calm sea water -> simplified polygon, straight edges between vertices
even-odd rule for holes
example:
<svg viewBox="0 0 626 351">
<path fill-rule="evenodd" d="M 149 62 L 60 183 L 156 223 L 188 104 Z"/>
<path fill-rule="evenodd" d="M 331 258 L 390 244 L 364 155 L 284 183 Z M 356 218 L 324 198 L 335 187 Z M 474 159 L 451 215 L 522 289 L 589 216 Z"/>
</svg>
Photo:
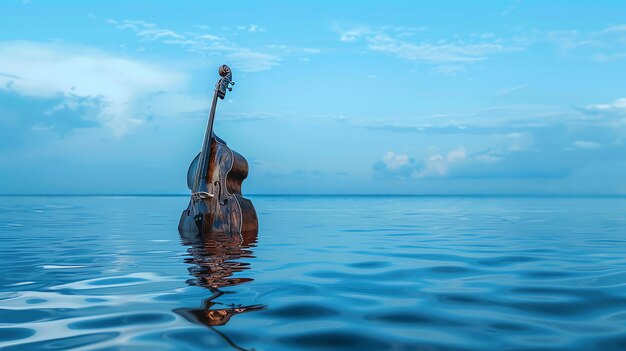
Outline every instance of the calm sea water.
<svg viewBox="0 0 626 351">
<path fill-rule="evenodd" d="M 180 238 L 176 228 L 179 215 L 187 202 L 187 197 L 0 197 L 0 349 L 8 350 L 432 350 L 626 350 L 626 198 L 369 197 L 252 197 L 260 217 L 259 237 Z"/>
</svg>

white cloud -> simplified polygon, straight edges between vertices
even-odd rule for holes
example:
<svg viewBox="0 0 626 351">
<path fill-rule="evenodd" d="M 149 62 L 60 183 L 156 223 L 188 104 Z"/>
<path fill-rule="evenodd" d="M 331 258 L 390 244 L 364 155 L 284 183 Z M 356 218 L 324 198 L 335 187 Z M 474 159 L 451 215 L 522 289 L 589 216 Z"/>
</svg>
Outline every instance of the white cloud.
<svg viewBox="0 0 626 351">
<path fill-rule="evenodd" d="M 248 28 L 248 32 L 264 32 L 265 30 L 265 28 L 259 26 L 254 24 L 250 24 Z"/>
<path fill-rule="evenodd" d="M 521 46 L 506 46 L 496 39 L 487 40 L 483 39 L 479 42 L 466 42 L 462 40 L 457 40 L 453 42 L 442 40 L 436 42 L 424 41 L 415 43 L 406 41 L 402 39 L 392 31 L 389 33 L 382 28 L 373 29 L 366 27 L 358 27 L 347 30 L 340 31 L 340 42 L 355 42 L 361 39 L 365 39 L 369 50 L 393 54 L 399 58 L 432 64 L 459 63 L 468 63 L 485 60 L 492 55 L 523 50 Z"/>
<path fill-rule="evenodd" d="M 368 38 L 369 45 L 369 49 L 382 52 L 393 53 L 399 58 L 430 63 L 471 62 L 486 60 L 489 55 L 512 51 L 517 51 L 522 49 L 515 47 L 506 47 L 500 44 L 494 43 L 478 43 L 474 44 L 452 43 L 440 43 L 434 44 L 426 42 L 415 44 L 399 40 L 383 34 L 379 34 L 372 37 Z"/>
<path fill-rule="evenodd" d="M 624 53 L 624 46 L 626 46 L 626 25 L 622 24 L 610 26 L 598 31 L 583 32 L 575 30 L 567 30 L 548 32 L 547 39 L 557 45 L 560 50 L 566 52 L 572 50 L 593 49 L 597 52 L 593 53 L 589 56 L 599 62 L 608 62 L 626 57 Z"/>
<path fill-rule="evenodd" d="M 614 138 L 613 142 L 619 144 L 623 143 L 626 139 L 626 98 L 621 98 L 609 103 L 588 105 L 578 110 L 583 113 L 584 122 L 608 129 Z"/>
<path fill-rule="evenodd" d="M 436 155 L 432 155 L 426 158 L 424 162 L 424 167 L 420 170 L 413 173 L 412 176 L 417 178 L 421 178 L 431 176 L 445 176 L 448 172 L 448 165 L 446 161 L 444 156 L 438 154 Z"/>
<path fill-rule="evenodd" d="M 353 42 L 359 39 L 366 34 L 370 33 L 370 32 L 369 28 L 365 27 L 357 27 L 349 30 L 343 31 L 340 35 L 340 39 L 338 39 L 342 42 Z"/>
<path fill-rule="evenodd" d="M 464 163 L 467 159 L 467 154 L 465 148 L 462 147 L 457 149 L 452 150 L 446 155 L 437 154 L 428 156 L 424 161 L 422 168 L 413 172 L 412 176 L 417 178 L 434 177 L 439 177 L 447 175 L 449 172 L 451 167 Z"/>
<path fill-rule="evenodd" d="M 398 170 L 409 163 L 409 156 L 406 154 L 397 154 L 391 151 L 388 151 L 383 158 L 382 162 L 383 162 L 387 169 L 393 171 Z"/>
<path fill-rule="evenodd" d="M 76 108 L 76 98 L 97 99 L 101 107 L 98 114 L 91 117 L 109 129 L 116 135 L 120 136 L 128 132 L 134 127 L 142 124 L 145 116 L 134 113 L 133 104 L 135 100 L 157 92 L 170 91 L 181 85 L 185 80 L 184 76 L 168 69 L 123 57 L 115 56 L 88 48 L 63 44 L 54 44 L 35 42 L 1 42 L 0 47 L 0 66 L 5 74 L 0 77 L 0 89 L 11 90 L 23 95 L 37 97 L 63 97 L 69 102 L 58 106 L 56 110 Z"/>
<path fill-rule="evenodd" d="M 464 161 L 467 157 L 466 150 L 463 148 L 458 148 L 460 149 L 456 149 L 449 152 L 446 158 L 447 162 L 450 163 L 459 162 Z"/>
<path fill-rule="evenodd" d="M 436 178 L 457 175 L 459 171 L 463 171 L 466 166 L 473 167 L 496 163 L 502 161 L 502 157 L 497 156 L 489 153 L 481 153 L 474 155 L 469 155 L 464 147 L 460 147 L 445 153 L 434 153 L 425 157 L 421 161 L 417 161 L 409 155 L 392 151 L 388 151 L 381 160 L 374 164 L 374 170 L 378 176 L 386 176 L 406 178 Z"/>
<path fill-rule="evenodd" d="M 402 154 L 389 151 L 384 156 L 381 161 L 375 162 L 373 166 L 376 176 L 388 177 L 411 178 L 420 179 L 427 178 L 456 177 L 460 175 L 470 175 L 487 166 L 491 168 L 496 164 L 501 162 L 506 159 L 502 155 L 512 155 L 512 153 L 500 155 L 494 154 L 490 151 L 482 152 L 474 154 L 468 154 L 465 147 L 459 147 L 444 153 L 440 153 L 436 152 L 429 155 L 420 160 L 416 160 L 407 154 Z"/>
<path fill-rule="evenodd" d="M 585 110 L 595 112 L 614 113 L 626 115 L 626 98 L 620 98 L 611 103 L 605 104 L 594 104 L 586 106 Z"/>
<path fill-rule="evenodd" d="M 243 25 L 240 25 L 235 28 L 240 31 L 245 31 L 253 33 L 260 32 L 264 32 L 267 30 L 266 29 L 255 24 L 251 24 L 247 26 Z"/>
<path fill-rule="evenodd" d="M 275 55 L 255 51 L 249 48 L 241 47 L 225 37 L 211 33 L 181 33 L 168 29 L 159 28 L 156 24 L 147 22 L 142 20 L 121 20 L 121 21 L 109 19 L 107 22 L 123 30 L 132 30 L 141 40 L 158 42 L 168 45 L 178 45 L 183 47 L 189 52 L 205 55 L 213 55 L 217 54 L 226 56 L 231 61 L 231 67 L 247 72 L 255 72 L 269 69 L 280 64 L 281 58 Z M 243 26 L 237 27 L 248 32 L 262 32 L 266 29 L 253 24 L 247 27 Z"/>
<path fill-rule="evenodd" d="M 580 109 L 584 114 L 587 122 L 595 123 L 599 125 L 603 125 L 606 129 L 608 127 L 615 136 L 615 143 L 622 143 L 626 138 L 626 98 L 620 98 L 611 103 L 599 104 L 592 104 Z"/>
</svg>

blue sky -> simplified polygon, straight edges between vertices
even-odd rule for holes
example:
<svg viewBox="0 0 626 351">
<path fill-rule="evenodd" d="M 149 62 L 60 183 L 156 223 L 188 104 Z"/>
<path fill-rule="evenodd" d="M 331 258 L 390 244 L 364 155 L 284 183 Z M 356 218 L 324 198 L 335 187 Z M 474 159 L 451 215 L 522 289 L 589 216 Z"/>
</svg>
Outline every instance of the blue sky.
<svg viewBox="0 0 626 351">
<path fill-rule="evenodd" d="M 94 2 L 32 0 L 0 2 L 0 193 L 91 193 L 111 194 L 186 193 L 185 172 L 200 146 L 217 69 L 224 62 L 233 68 L 236 87 L 218 107 L 215 131 L 247 159 L 251 167 L 243 192 L 255 194 L 320 193 L 401 194 L 626 194 L 626 3 L 618 1 L 436 1 L 337 2 L 227 1 L 209 5 L 206 1 L 172 1 Z"/>
</svg>

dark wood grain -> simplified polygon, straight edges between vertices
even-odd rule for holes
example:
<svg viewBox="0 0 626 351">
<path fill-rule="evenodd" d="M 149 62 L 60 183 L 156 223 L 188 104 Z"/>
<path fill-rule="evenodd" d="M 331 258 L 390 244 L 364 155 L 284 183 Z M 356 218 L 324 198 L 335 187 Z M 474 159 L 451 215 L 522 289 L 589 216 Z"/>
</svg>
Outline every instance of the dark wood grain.
<svg viewBox="0 0 626 351">
<path fill-rule="evenodd" d="M 243 156 L 231 150 L 222 139 L 213 137 L 211 144 L 209 162 L 206 179 L 206 186 L 207 192 L 213 194 L 213 197 L 195 201 L 192 197 L 187 209 L 182 213 L 178 228 L 180 233 L 229 233 L 233 234 L 252 233 L 256 234 L 258 230 L 258 221 L 255 209 L 251 201 L 243 197 L 241 190 L 243 181 L 248 176 L 248 164 Z"/>
</svg>

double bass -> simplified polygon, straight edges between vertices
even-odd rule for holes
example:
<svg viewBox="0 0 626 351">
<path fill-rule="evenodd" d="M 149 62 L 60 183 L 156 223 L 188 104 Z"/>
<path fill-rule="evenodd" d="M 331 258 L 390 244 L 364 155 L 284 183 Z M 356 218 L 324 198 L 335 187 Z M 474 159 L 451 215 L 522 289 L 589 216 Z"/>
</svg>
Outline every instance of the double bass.
<svg viewBox="0 0 626 351">
<path fill-rule="evenodd" d="M 219 69 L 220 80 L 216 84 L 211 108 L 201 151 L 192 161 L 187 173 L 187 184 L 191 192 L 191 197 L 188 207 L 182 212 L 178 227 L 180 234 L 197 234 L 220 233 L 233 234 L 254 233 L 258 232 L 258 219 L 252 202 L 242 196 L 242 183 L 248 174 L 248 163 L 244 157 L 227 146 L 226 142 L 214 134 L 213 127 L 218 99 L 224 99 L 227 91 L 232 91 L 232 70 L 226 65 L 222 65 Z"/>
</svg>

